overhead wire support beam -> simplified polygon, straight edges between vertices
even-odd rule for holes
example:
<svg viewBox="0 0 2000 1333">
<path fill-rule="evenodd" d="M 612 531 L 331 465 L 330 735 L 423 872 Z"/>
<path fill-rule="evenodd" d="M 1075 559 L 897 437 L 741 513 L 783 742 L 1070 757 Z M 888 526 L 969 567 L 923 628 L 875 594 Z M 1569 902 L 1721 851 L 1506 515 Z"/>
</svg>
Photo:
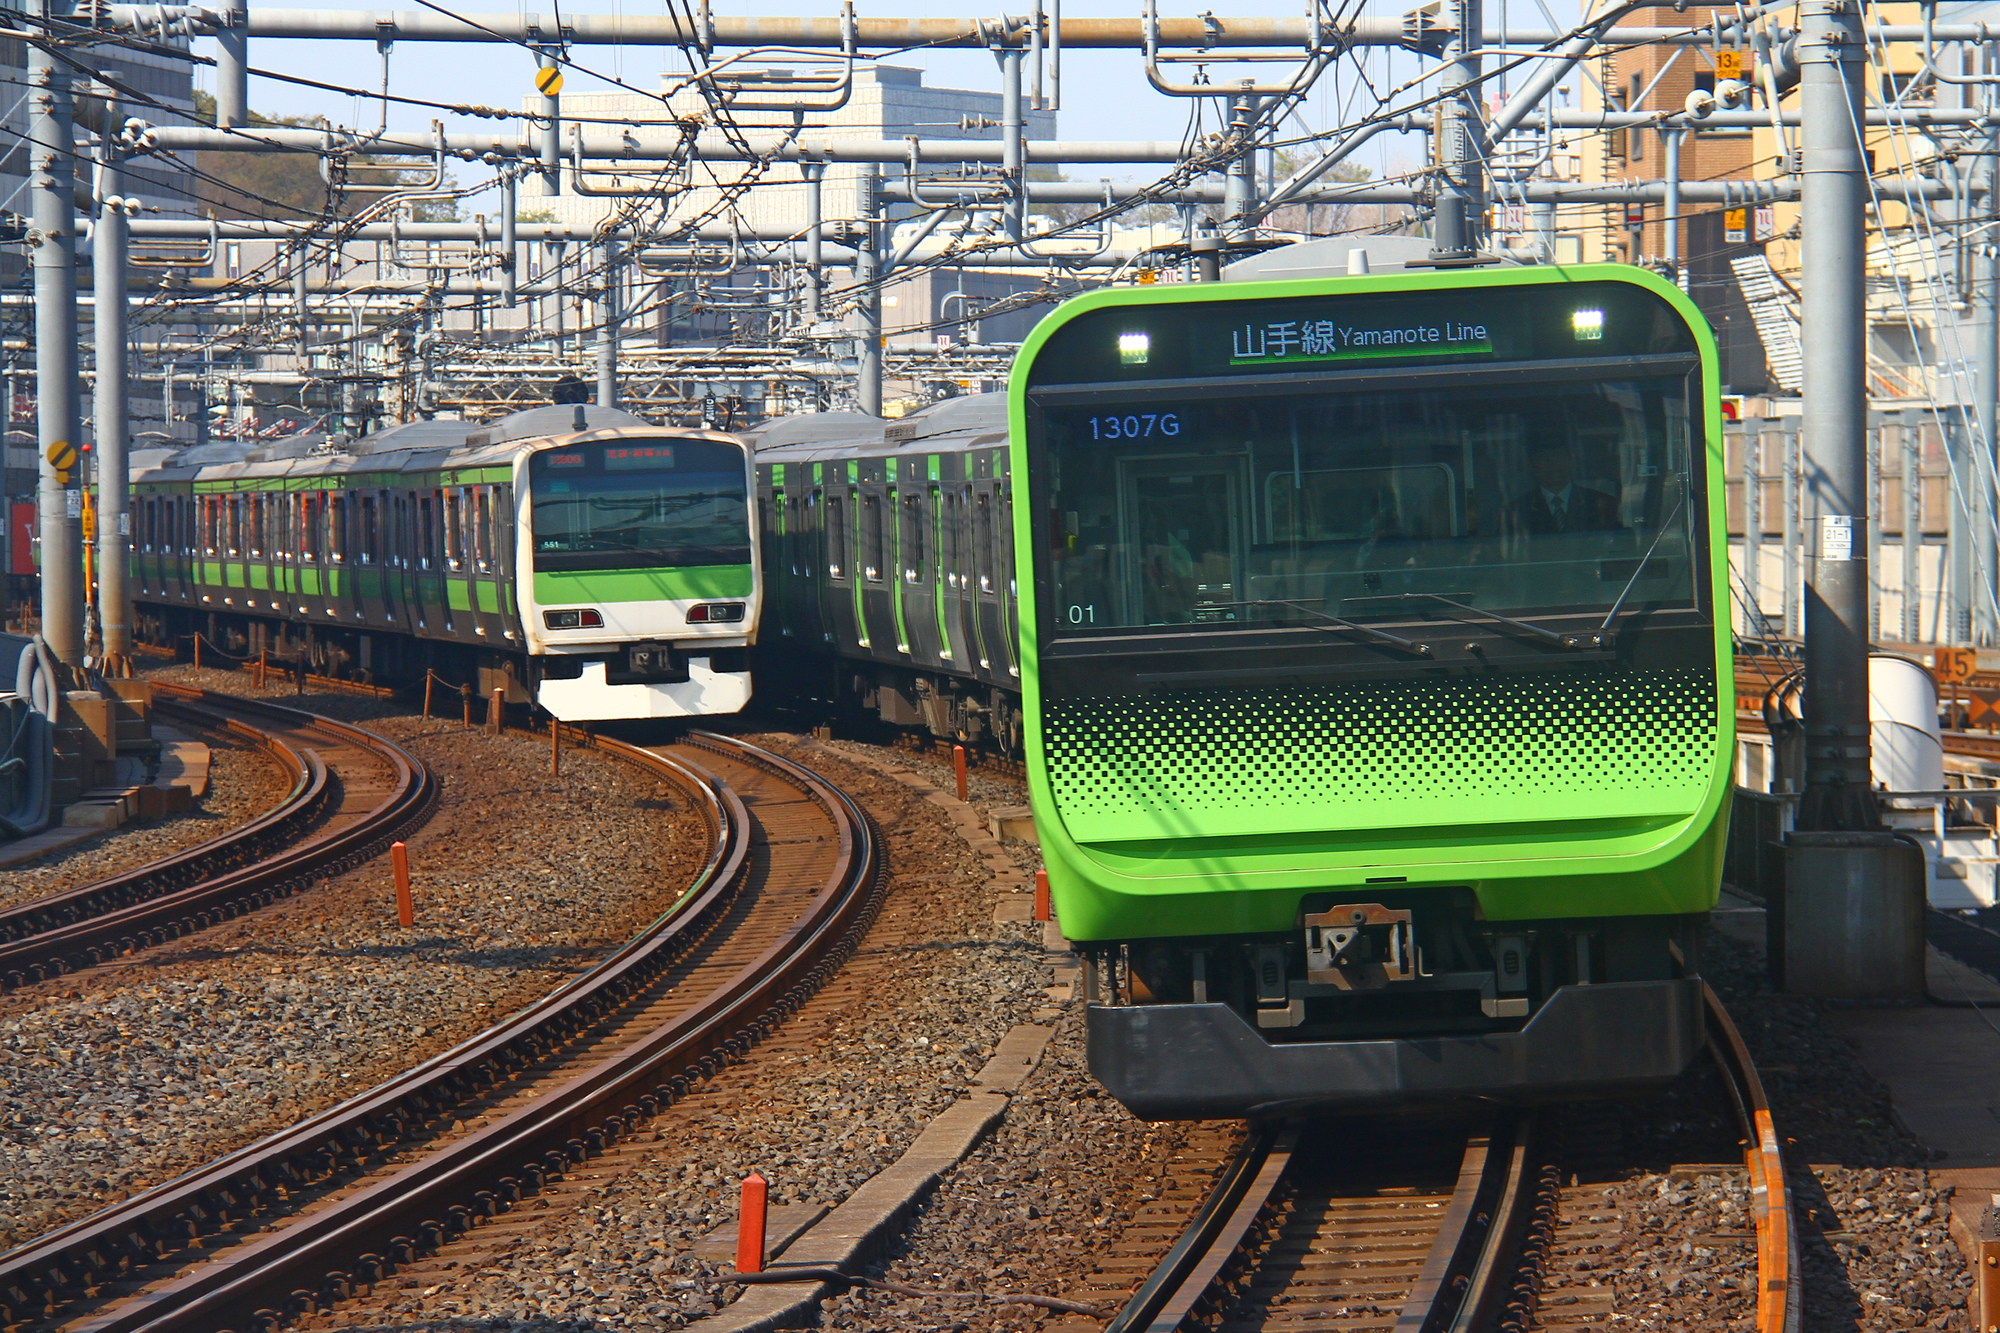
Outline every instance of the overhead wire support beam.
<svg viewBox="0 0 2000 1333">
<path fill-rule="evenodd" d="M 252 37 L 421 42 L 650 46 L 842 48 L 851 41 L 863 49 L 991 48 L 997 25 L 974 17 L 863 17 L 854 19 L 851 35 L 841 17 L 809 18 L 711 14 L 704 33 L 684 16 L 564 14 L 559 30 L 551 31 L 539 15 L 512 13 L 445 14 L 433 11 L 350 11 L 259 6 L 250 11 L 245 32 Z M 1440 30 L 1399 17 L 1356 17 L 1335 25 L 1297 18 L 1215 16 L 1158 19 L 1155 46 L 1183 49 L 1305 47 L 1317 39 L 1329 44 L 1427 49 Z M 163 26 L 195 35 L 214 35 L 218 11 L 207 6 L 111 5 L 101 24 L 110 29 L 158 32 Z M 1064 48 L 1142 49 L 1149 36 L 1141 18 L 1066 18 L 1051 24 Z M 999 34 L 1006 44 L 1027 47 L 1031 41 L 1028 22 L 1016 21 Z"/>
</svg>

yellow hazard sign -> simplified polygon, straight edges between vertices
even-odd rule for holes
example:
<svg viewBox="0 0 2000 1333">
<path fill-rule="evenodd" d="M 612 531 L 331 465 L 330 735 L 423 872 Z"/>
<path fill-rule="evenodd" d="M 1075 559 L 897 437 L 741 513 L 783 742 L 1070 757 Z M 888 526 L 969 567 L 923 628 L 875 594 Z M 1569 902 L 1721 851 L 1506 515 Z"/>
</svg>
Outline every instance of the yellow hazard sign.
<svg viewBox="0 0 2000 1333">
<path fill-rule="evenodd" d="M 74 446 L 68 441 L 59 440 L 51 443 L 46 453 L 46 457 L 52 466 L 59 471 L 66 472 L 74 468 L 78 460 L 78 453 Z"/>
<path fill-rule="evenodd" d="M 539 69 L 535 76 L 535 85 L 544 96 L 554 97 L 560 93 L 563 83 L 563 75 L 561 69 L 555 65 Z"/>
<path fill-rule="evenodd" d="M 1720 79 L 1740 79 L 1744 78 L 1745 61 L 1743 51 L 1724 50 L 1714 52 L 1714 62 L 1716 77 Z"/>
</svg>

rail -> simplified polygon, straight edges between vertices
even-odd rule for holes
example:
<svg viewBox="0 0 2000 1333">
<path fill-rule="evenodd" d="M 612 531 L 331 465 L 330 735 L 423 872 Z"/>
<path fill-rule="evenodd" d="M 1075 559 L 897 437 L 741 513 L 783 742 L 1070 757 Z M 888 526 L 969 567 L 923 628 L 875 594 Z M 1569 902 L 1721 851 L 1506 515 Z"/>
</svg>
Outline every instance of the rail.
<svg viewBox="0 0 2000 1333">
<path fill-rule="evenodd" d="M 1466 1333 L 1485 1328 L 1500 1310 L 1511 1274 L 1508 1261 L 1535 1201 L 1532 1177 L 1533 1120 L 1525 1115 L 1492 1132 L 1467 1134 L 1451 1198 L 1395 1324 L 1415 1333 Z M 1260 1221 L 1267 1217 L 1301 1157 L 1301 1142 L 1316 1126 L 1302 1119 L 1253 1128 L 1178 1241 L 1110 1324 L 1105 1333 L 1174 1333 L 1204 1325 L 1204 1314 L 1226 1295 L 1235 1272 L 1255 1264 Z"/>
<path fill-rule="evenodd" d="M 436 800 L 437 784 L 427 768 L 400 746 L 357 727 L 259 700 L 240 699 L 188 687 L 155 684 L 156 706 L 208 730 L 230 733 L 259 746 L 288 772 L 293 782 L 283 802 L 255 820 L 210 841 L 111 877 L 0 911 L 0 986 L 12 988 L 91 965 L 216 924 L 366 861 L 427 817 Z M 246 719 L 260 719 L 302 736 L 365 753 L 388 767 L 393 776 L 387 795 L 353 822 L 312 833 L 340 798 L 341 789 L 318 752 L 251 725 Z"/>
<path fill-rule="evenodd" d="M 1739 1032 L 1713 988 L 1704 985 L 1710 1051 L 1720 1069 L 1744 1133 L 1744 1158 L 1749 1178 L 1758 1254 L 1757 1333 L 1800 1333 L 1803 1305 L 1798 1236 L 1780 1143 L 1760 1077 Z"/>
<path fill-rule="evenodd" d="M 182 1272 L 131 1300 L 69 1322 L 93 1333 L 163 1333 L 228 1328 L 259 1333 L 392 1275 L 398 1268 L 539 1191 L 547 1175 L 565 1173 L 679 1099 L 700 1079 L 741 1055 L 805 1001 L 847 957 L 880 901 L 877 834 L 851 798 L 790 761 L 727 738 L 699 732 L 688 744 L 771 774 L 802 792 L 825 812 L 839 845 L 833 868 L 810 901 L 762 953 L 673 1019 L 608 1059 L 585 1068 L 513 1111 L 340 1198 L 331 1191 L 379 1156 L 454 1119 L 454 1110 L 541 1061 L 625 1006 L 685 955 L 720 929 L 749 872 L 752 820 L 728 784 L 670 758 L 599 737 L 594 745 L 672 782 L 695 797 L 714 833 L 707 859 L 692 884 L 670 909 L 609 958 L 507 1021 L 351 1101 L 0 1257 L 0 1324 L 51 1316 L 114 1277 L 168 1262 Z M 282 1206 L 281 1189 L 319 1193 L 286 1219 L 227 1248 L 225 1261 L 203 1263 L 203 1238 Z"/>
</svg>

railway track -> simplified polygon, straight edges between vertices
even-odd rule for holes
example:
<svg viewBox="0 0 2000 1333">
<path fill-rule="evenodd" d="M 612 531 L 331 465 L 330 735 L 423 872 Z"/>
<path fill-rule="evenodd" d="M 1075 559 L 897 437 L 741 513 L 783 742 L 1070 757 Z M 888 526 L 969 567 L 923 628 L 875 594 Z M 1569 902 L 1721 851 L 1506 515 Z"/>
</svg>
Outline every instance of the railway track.
<svg viewBox="0 0 2000 1333">
<path fill-rule="evenodd" d="M 1169 1251 L 1105 1333 L 1178 1333 L 1196 1328 L 1229 1333 L 1338 1327 L 1344 1333 L 1465 1333 L 1536 1327 L 1535 1302 L 1560 1202 L 1558 1177 L 1544 1158 L 1538 1115 L 1526 1112 L 1511 1118 L 1423 1123 L 1303 1118 L 1253 1126 Z M 1776 1130 L 1754 1066 L 1726 1010 L 1711 989 L 1707 995 L 1710 1045 L 1741 1126 L 1757 1231 L 1757 1333 L 1797 1333 L 1802 1305 L 1796 1233 Z"/>
<path fill-rule="evenodd" d="M 0 911 L 0 988 L 13 989 L 174 939 L 263 906 L 368 860 L 423 821 L 434 806 L 438 786 L 427 768 L 400 746 L 360 728 L 275 704 L 162 683 L 154 686 L 157 711 L 209 733 L 223 733 L 259 748 L 289 775 L 293 784 L 284 800 L 267 813 L 217 838 L 132 870 Z"/>
<path fill-rule="evenodd" d="M 476 1233 L 489 1236 L 526 1223 L 524 1201 L 576 1188 L 572 1179 L 713 1072 L 741 1057 L 834 972 L 872 919 L 881 889 L 877 835 L 848 796 L 780 757 L 720 736 L 697 735 L 676 746 L 641 749 L 602 739 L 599 748 L 681 788 L 704 814 L 714 835 L 706 862 L 673 908 L 597 967 L 492 1029 L 347 1103 L 0 1257 L 0 1323 L 34 1328 L 124 1333 L 232 1329 L 252 1333 L 372 1294 L 375 1285 Z"/>
</svg>

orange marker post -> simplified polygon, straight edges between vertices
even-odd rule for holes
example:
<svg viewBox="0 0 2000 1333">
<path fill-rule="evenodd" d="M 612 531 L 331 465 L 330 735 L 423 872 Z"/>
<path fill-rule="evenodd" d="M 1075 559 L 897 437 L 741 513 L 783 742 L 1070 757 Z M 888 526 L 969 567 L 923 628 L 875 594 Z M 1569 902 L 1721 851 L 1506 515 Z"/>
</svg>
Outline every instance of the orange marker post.
<svg viewBox="0 0 2000 1333">
<path fill-rule="evenodd" d="M 198 630 L 193 637 L 193 664 L 196 669 L 200 669 L 202 664 L 201 659 L 201 650 L 202 636 Z"/>
<path fill-rule="evenodd" d="M 472 725 L 472 707 L 473 691 L 470 683 L 460 686 L 463 712 L 463 728 L 470 731 Z"/>
<path fill-rule="evenodd" d="M 427 669 L 426 674 L 424 694 L 423 717 L 426 721 L 431 719 L 433 690 L 436 675 Z"/>
<path fill-rule="evenodd" d="M 494 735 L 503 735 L 505 731 L 505 687 L 495 689 L 492 694 L 489 711 L 489 720 Z"/>
<path fill-rule="evenodd" d="M 1038 869 L 1035 874 L 1035 889 L 1033 919 L 1038 922 L 1048 922 L 1051 918 L 1051 901 L 1048 877 L 1045 869 Z"/>
<path fill-rule="evenodd" d="M 551 742 L 551 770 L 552 776 L 560 776 L 561 753 L 560 726 L 560 721 L 552 716 L 550 720 Z"/>
<path fill-rule="evenodd" d="M 954 763 L 956 779 L 957 797 L 963 802 L 968 800 L 968 781 L 966 752 L 963 745 L 954 745 Z"/>
<path fill-rule="evenodd" d="M 757 1273 L 763 1271 L 766 1234 L 768 1182 L 754 1170 L 741 1185 L 736 1269 L 742 1273 Z"/>
<path fill-rule="evenodd" d="M 391 855 L 395 886 L 399 924 L 406 928 L 414 925 L 414 910 L 411 892 L 407 849 L 405 842 L 397 841 L 392 844 Z"/>
</svg>

